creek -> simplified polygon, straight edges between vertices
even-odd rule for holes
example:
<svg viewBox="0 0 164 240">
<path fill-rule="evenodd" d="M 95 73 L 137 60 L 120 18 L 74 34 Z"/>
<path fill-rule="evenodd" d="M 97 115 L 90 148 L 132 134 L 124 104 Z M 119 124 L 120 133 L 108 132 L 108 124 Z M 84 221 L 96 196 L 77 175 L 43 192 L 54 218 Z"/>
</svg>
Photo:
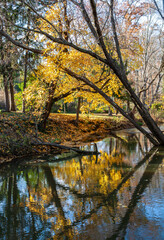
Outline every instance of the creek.
<svg viewBox="0 0 164 240">
<path fill-rule="evenodd" d="M 100 153 L 99 155 L 79 155 L 71 152 L 62 154 L 61 155 L 27 159 L 11 164 L 9 164 L 0 168 L 0 240 L 17 240 L 32 239 L 42 240 L 49 239 L 62 240 L 71 239 L 86 240 L 129 239 L 164 240 L 164 148 L 153 148 L 147 139 L 141 134 L 133 129 L 116 132 L 116 137 L 110 137 L 98 142 L 86 145 L 83 149 L 88 150 L 94 150 L 96 147 Z"/>
</svg>

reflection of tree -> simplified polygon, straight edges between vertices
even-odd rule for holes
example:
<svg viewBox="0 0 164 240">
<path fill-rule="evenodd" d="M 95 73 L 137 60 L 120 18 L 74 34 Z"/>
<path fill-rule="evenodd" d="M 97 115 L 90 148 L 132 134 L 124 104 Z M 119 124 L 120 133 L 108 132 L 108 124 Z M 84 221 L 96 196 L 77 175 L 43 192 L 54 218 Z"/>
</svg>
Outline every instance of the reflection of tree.
<svg viewBox="0 0 164 240">
<path fill-rule="evenodd" d="M 151 149 L 147 155 L 133 168 L 124 161 L 125 154 L 114 154 L 111 150 L 111 155 L 104 152 L 96 159 L 96 155 L 91 157 L 74 155 L 77 157 L 70 161 L 68 157 L 66 162 L 62 162 L 54 165 L 45 163 L 39 167 L 35 165 L 26 167 L 23 172 L 21 166 L 14 170 L 7 170 L 8 174 L 0 188 L 0 201 L 4 201 L 7 203 L 4 211 L 5 221 L 0 212 L 0 231 L 9 239 L 23 239 L 25 228 L 30 230 L 26 233 L 29 239 L 35 239 L 41 233 L 45 238 L 58 239 L 76 239 L 76 234 L 80 240 L 80 231 L 89 232 L 94 227 L 100 226 L 103 221 L 107 226 L 118 223 L 118 217 L 121 218 L 120 222 L 112 237 L 114 239 L 118 236 L 124 236 L 130 216 L 142 194 L 145 190 L 151 180 L 154 173 L 158 166 L 152 165 L 155 163 L 160 164 L 162 157 L 158 158 L 155 154 L 157 150 Z M 120 197 L 122 193 L 130 198 L 130 200 L 127 211 L 118 207 L 121 202 Z M 144 169 L 147 164 L 144 174 L 137 180 L 133 178 L 140 168 Z M 17 182 L 25 181 L 25 189 L 21 192 Z M 136 185 L 136 181 L 138 184 L 135 190 L 130 189 L 131 182 Z M 150 163 L 148 165 L 148 159 L 152 159 Z M 116 150 L 116 145 L 112 144 Z M 82 235 L 82 239 L 86 238 Z"/>
<path fill-rule="evenodd" d="M 114 199 L 118 198 L 116 196 L 118 191 L 124 186 L 133 175 L 141 166 L 147 162 L 147 160 L 152 158 L 154 159 L 156 155 L 154 155 L 157 150 L 153 149 L 151 149 L 147 155 L 124 177 L 115 189 L 105 196 L 101 196 L 101 200 L 99 204 L 87 214 L 76 220 L 77 221 L 72 222 L 72 224 L 65 227 L 64 230 L 57 236 L 62 236 L 68 229 L 74 227 L 85 220 L 91 219 L 93 215 L 97 213 L 101 207 L 102 208 L 104 206 L 111 206 L 113 210 L 113 213 L 111 211 L 109 215 L 112 216 L 112 215 L 115 211 L 116 210 L 114 210 L 116 206 L 114 200 Z M 154 160 L 153 159 L 149 165 L 148 165 L 146 169 L 149 170 L 149 169 L 154 162 Z M 77 196 L 79 195 L 75 192 L 74 192 L 70 191 Z M 154 171 L 151 172 L 151 177 L 153 176 L 154 172 Z M 147 185 L 142 189 L 143 191 L 141 192 L 143 192 Z M 115 221 L 115 217 L 113 215 L 113 221 Z M 84 193 L 83 197 L 85 198 L 86 196 Z M 145 178 L 144 174 L 142 178 L 144 178 Z M 158 167 L 158 166 L 154 168 L 157 169 Z M 141 180 L 140 182 L 142 182 L 142 179 Z M 94 198 L 96 196 L 95 194 Z M 155 169 L 151 169 L 153 170 Z M 145 173 L 146 175 L 146 172 Z"/>
<path fill-rule="evenodd" d="M 0 218 L 2 217 L 6 224 L 3 226 L 0 220 L 0 232 L 6 232 L 7 238 L 7 239 L 11 239 L 16 236 L 16 231 L 17 217 L 16 219 L 17 211 L 17 207 L 20 201 L 19 196 L 19 192 L 17 188 L 16 181 L 16 174 L 15 170 L 13 173 L 10 169 L 7 174 L 7 176 L 4 180 L 0 190 L 0 200 L 3 201 L 1 202 L 6 201 L 6 206 L 4 210 L 4 214 L 2 216 L 0 213 Z"/>
<path fill-rule="evenodd" d="M 3 212 L 0 211 L 0 236 L 4 236 L 4 239 L 26 239 L 28 234 L 28 239 L 36 239 L 38 233 L 42 234 L 42 230 L 44 229 L 44 225 L 46 222 L 43 224 L 40 216 L 31 211 L 26 207 L 24 205 L 27 197 L 31 198 L 33 187 L 37 189 L 37 169 L 33 169 L 32 171 L 28 169 L 24 169 L 24 172 L 20 171 L 20 168 L 14 168 L 12 165 L 10 170 L 8 168 L 6 172 L 8 177 L 4 178 L 3 184 L 0 190 L 0 201 L 2 204 L 6 201 L 6 205 Z M 25 188 L 22 193 L 18 187 L 18 181 L 26 180 L 28 191 L 24 192 Z M 4 172 L 3 174 L 5 174 L 5 170 Z M 29 233 L 28 231 L 29 228 Z"/>
<path fill-rule="evenodd" d="M 147 141 L 145 141 L 145 137 L 140 134 L 136 132 L 133 132 L 133 128 L 128 134 L 122 133 L 122 131 L 114 132 L 116 133 L 112 132 L 111 135 L 114 137 L 108 138 L 103 140 L 104 144 L 103 150 L 104 149 L 106 149 L 104 150 L 110 154 L 108 155 L 116 156 L 120 154 L 122 154 L 123 157 L 126 157 L 127 160 L 133 156 L 133 158 L 137 158 L 136 157 L 139 159 L 147 153 L 150 148 L 150 143 Z"/>
<path fill-rule="evenodd" d="M 65 215 L 64 211 L 62 206 L 60 197 L 58 195 L 57 189 L 57 185 L 52 173 L 52 172 L 49 166 L 47 165 L 42 167 L 44 171 L 46 179 L 47 179 L 48 184 L 51 189 L 52 197 L 53 195 L 53 200 L 58 210 L 58 217 L 59 215 L 58 219 L 58 223 L 57 224 L 59 225 L 60 229 L 61 229 L 69 224 L 69 223 L 66 218 Z M 71 236 L 71 232 L 69 232 L 69 234 L 67 233 L 66 235 L 68 238 L 70 234 Z M 54 227 L 54 231 L 56 228 L 55 223 Z"/>
<path fill-rule="evenodd" d="M 113 235 L 109 238 L 107 239 L 116 239 L 119 237 L 123 238 L 126 233 L 126 229 L 129 222 L 130 217 L 142 195 L 146 188 L 149 184 L 155 172 L 158 168 L 161 163 L 162 163 L 163 157 L 161 156 L 153 155 L 151 160 L 146 168 L 144 173 L 135 189 L 127 209 L 127 211 L 123 218 L 122 219 L 117 229 Z"/>
<path fill-rule="evenodd" d="M 63 165 L 55 167 L 55 175 L 56 173 L 58 179 L 62 179 L 65 183 L 71 190 L 72 194 L 77 192 L 79 196 L 83 196 L 83 190 L 81 189 L 85 189 L 85 191 L 84 195 L 89 197 L 105 195 L 108 192 L 115 186 L 120 179 L 123 173 L 115 168 L 117 164 L 121 166 L 122 156 L 112 157 L 105 153 L 102 153 L 99 157 L 98 161 L 96 161 L 96 157 L 94 155 L 90 160 L 86 157 L 81 158 L 77 160 L 78 159 L 73 159 L 73 164 L 69 162 L 67 162 L 63 167 Z M 114 166 L 113 168 L 111 167 Z"/>
</svg>

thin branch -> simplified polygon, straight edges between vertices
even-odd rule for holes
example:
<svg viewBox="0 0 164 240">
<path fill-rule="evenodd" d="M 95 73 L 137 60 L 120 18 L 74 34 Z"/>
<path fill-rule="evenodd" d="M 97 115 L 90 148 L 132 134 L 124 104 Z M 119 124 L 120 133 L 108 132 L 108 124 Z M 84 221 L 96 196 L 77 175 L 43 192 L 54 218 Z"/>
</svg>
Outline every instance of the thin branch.
<svg viewBox="0 0 164 240">
<path fill-rule="evenodd" d="M 104 92 L 96 86 L 93 82 L 89 81 L 90 80 L 83 76 L 78 75 L 69 69 L 64 67 L 62 69 L 68 74 L 73 77 L 77 79 L 78 80 L 85 82 L 86 84 L 92 88 L 102 96 L 115 108 L 126 118 L 140 131 L 146 136 L 147 136 L 154 145 L 158 145 L 158 143 L 145 129 L 138 125 L 138 123 L 133 119 L 120 107 Z"/>
<path fill-rule="evenodd" d="M 80 47 L 63 39 L 57 38 L 54 37 L 45 32 L 40 30 L 40 33 L 45 35 L 48 38 L 54 42 L 68 46 L 69 46 L 74 49 L 83 53 L 85 53 L 106 64 L 107 64 L 107 60 L 103 58 L 95 53 L 91 51 Z M 9 35 L 7 33 L 0 29 L 0 35 L 4 36 L 6 38 L 15 45 L 26 50 L 28 50 L 35 53 L 40 54 L 44 54 L 44 50 L 36 49 L 30 47 L 19 42 L 15 40 Z"/>
<path fill-rule="evenodd" d="M 160 74 L 161 73 L 157 73 L 153 80 L 150 82 L 148 87 L 146 88 L 142 88 L 140 92 L 139 91 L 139 95 L 140 97 L 141 93 L 146 91 L 149 90 L 150 86 L 153 84 L 156 79 Z M 161 77 L 162 78 L 164 75 L 161 76 Z"/>
<path fill-rule="evenodd" d="M 59 36 L 60 37 L 61 37 L 63 36 L 59 33 L 61 32 L 58 32 L 58 31 L 54 25 L 48 20 L 37 12 L 34 8 L 24 1 L 21 1 L 30 9 L 39 17 L 45 21 L 49 24 L 51 25 L 49 26 L 52 26 L 54 30 L 58 33 Z"/>
<path fill-rule="evenodd" d="M 45 52 L 43 50 L 32 48 L 19 42 L 15 40 L 5 32 L 1 29 L 0 30 L 0 35 L 2 35 L 3 36 L 15 45 L 26 50 L 28 50 L 38 54 L 42 54 Z"/>
<path fill-rule="evenodd" d="M 157 10 L 163 20 L 164 20 L 164 17 L 160 9 L 159 8 L 157 3 L 156 0 L 153 0 Z"/>
<path fill-rule="evenodd" d="M 87 12 L 84 6 L 83 1 L 81 1 L 80 7 L 82 11 L 83 16 L 88 26 L 96 40 L 99 42 L 99 37 L 93 25 Z"/>
<path fill-rule="evenodd" d="M 156 90 L 154 94 L 151 102 L 149 108 L 149 110 L 154 102 L 155 98 L 157 95 L 160 85 L 161 81 L 163 76 L 159 76 L 158 84 L 157 85 Z"/>
<path fill-rule="evenodd" d="M 115 22 L 114 17 L 113 4 L 113 0 L 110 1 L 111 3 L 110 7 L 111 11 L 111 19 L 113 34 L 114 34 L 114 38 L 116 46 L 117 53 L 122 69 L 123 70 L 124 70 L 124 66 L 122 57 L 121 53 L 118 39 L 117 35 Z"/>
<path fill-rule="evenodd" d="M 92 151 L 88 151 L 77 149 L 79 148 L 74 148 L 63 145 L 62 145 L 55 143 L 41 142 L 43 143 L 37 142 L 36 143 L 34 142 L 33 141 L 32 145 L 37 146 L 45 146 L 56 147 L 62 149 L 76 151 L 74 152 L 85 154 L 89 154 L 96 155 L 100 153 L 98 152 Z"/>
<path fill-rule="evenodd" d="M 99 42 L 102 49 L 107 59 L 111 62 L 111 60 L 113 60 L 107 50 L 104 42 L 102 33 L 99 22 L 96 9 L 96 4 L 94 0 L 90 0 L 90 4 L 92 9 L 93 14 L 94 22 L 96 29 L 99 39 Z"/>
</svg>

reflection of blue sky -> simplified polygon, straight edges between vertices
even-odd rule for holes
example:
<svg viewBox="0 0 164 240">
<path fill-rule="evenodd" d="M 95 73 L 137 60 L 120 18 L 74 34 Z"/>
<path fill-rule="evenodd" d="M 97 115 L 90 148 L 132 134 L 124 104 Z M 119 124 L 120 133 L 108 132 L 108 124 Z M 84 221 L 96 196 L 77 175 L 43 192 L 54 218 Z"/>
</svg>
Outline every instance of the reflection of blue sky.
<svg viewBox="0 0 164 240">
<path fill-rule="evenodd" d="M 109 139 L 108 138 L 102 141 L 97 142 L 98 151 L 100 151 L 107 152 L 109 155 L 109 142 L 108 141 Z"/>
<path fill-rule="evenodd" d="M 26 192 L 27 190 L 27 185 L 26 181 L 22 178 L 21 177 L 17 183 L 17 186 L 18 188 L 22 194 Z"/>
<path fill-rule="evenodd" d="M 12 211 L 17 214 L 19 226 L 16 228 L 19 230 L 22 223 L 22 219 L 24 220 L 23 227 L 24 236 L 30 240 L 30 234 L 32 227 L 33 219 L 36 231 L 39 235 L 38 240 L 43 239 L 50 239 L 50 235 L 55 235 L 57 231 L 51 231 L 51 223 L 56 224 L 59 215 L 63 212 L 64 216 L 69 223 L 74 223 L 73 228 L 73 232 L 79 232 L 80 236 L 78 239 L 86 239 L 103 240 L 110 236 L 125 215 L 127 210 L 127 206 L 130 201 L 134 191 L 142 176 L 146 168 L 148 161 L 144 164 L 134 173 L 129 182 L 130 186 L 123 186 L 117 194 L 117 198 L 110 202 L 108 207 L 107 202 L 98 197 L 90 197 L 80 198 L 69 189 L 69 182 L 73 185 L 73 190 L 81 194 L 90 193 L 89 191 L 98 191 L 99 184 L 92 178 L 92 174 L 86 181 L 86 185 L 82 182 L 80 178 L 77 180 L 67 176 L 67 172 L 60 175 L 57 168 L 67 167 L 67 162 L 63 161 L 62 162 L 50 163 L 49 165 L 54 176 L 56 186 L 54 192 L 57 190 L 57 196 L 56 200 L 52 195 L 53 187 L 51 189 L 47 181 L 41 166 L 37 164 L 39 174 L 35 174 L 35 167 L 30 169 L 30 167 L 24 172 L 19 170 L 17 175 L 13 179 L 17 180 L 18 194 L 18 205 L 19 213 L 13 204 L 13 184 L 11 191 L 11 217 L 13 221 Z M 126 230 L 126 234 L 125 239 L 130 240 L 147 239 L 154 240 L 160 240 L 164 239 L 164 165 L 161 164 L 153 177 L 151 182 L 147 188 L 131 214 L 130 220 Z M 117 145 L 115 139 L 113 138 L 107 138 L 101 141 L 97 142 L 98 150 L 105 151 L 108 155 L 111 151 L 114 157 L 121 153 L 123 161 L 129 165 L 134 165 L 143 158 L 140 150 L 139 145 L 129 145 L 129 147 L 118 140 Z M 36 198 L 36 209 L 44 203 L 44 210 L 48 217 L 45 221 L 34 209 L 31 209 L 25 204 L 32 189 L 31 195 L 40 196 L 42 189 L 41 187 L 48 189 L 47 193 L 50 194 L 47 201 L 43 202 L 41 197 Z M 8 201 L 9 182 L 7 178 L 6 185 L 6 194 L 2 187 L 3 193 L 0 202 L 0 226 L 2 225 L 5 235 L 6 221 L 2 216 L 8 217 L 7 213 Z M 74 155 L 76 153 L 65 153 L 59 156 L 53 156 L 53 160 Z M 57 205 L 58 197 L 60 198 L 61 207 Z M 86 166 L 84 161 L 83 166 L 84 171 L 87 171 Z M 117 207 L 113 211 L 112 206 L 117 203 Z M 125 144 L 127 139 L 125 134 L 123 134 Z M 73 158 L 79 163 L 79 157 Z M 95 150 L 93 146 L 87 150 Z M 74 163 L 69 158 L 70 165 Z M 131 170 L 131 168 L 127 168 L 126 173 Z M 83 216 L 90 216 L 86 220 Z M 71 180 L 67 182 L 67 177 Z M 19 207 L 19 203 L 24 203 Z M 125 163 L 122 168 L 125 169 Z M 89 188 L 92 183 L 91 190 Z M 119 164 L 119 170 L 121 169 Z"/>
<path fill-rule="evenodd" d="M 6 200 L 4 198 L 4 200 L 0 202 L 0 214 L 3 213 L 4 209 L 6 205 Z"/>
<path fill-rule="evenodd" d="M 144 225 L 141 225 L 137 228 L 135 228 L 135 231 L 131 232 L 128 228 L 127 233 L 124 239 L 127 240 L 131 240 L 129 239 L 134 240 L 163 240 L 164 238 L 164 229 L 161 228 L 161 227 L 154 225 L 154 228 L 150 229 L 148 225 L 146 224 L 142 224 Z"/>
<path fill-rule="evenodd" d="M 159 168 L 148 187 L 144 193 L 136 208 L 131 216 L 131 219 L 126 232 L 126 236 L 125 239 L 135 239 L 156 240 L 163 240 L 164 238 L 164 180 L 163 171 Z"/>
<path fill-rule="evenodd" d="M 152 181 L 149 186 L 146 190 L 145 192 L 142 200 L 141 203 L 144 208 L 145 217 L 151 221 L 155 221 L 160 223 L 164 228 L 164 182 L 163 167 L 159 168 L 158 170 L 153 177 Z M 161 165 L 162 167 L 162 164 Z"/>
<path fill-rule="evenodd" d="M 145 209 L 145 214 L 146 218 L 150 220 L 151 222 L 151 220 L 161 223 L 163 226 L 164 228 L 164 193 L 163 196 L 159 195 L 159 193 L 156 193 L 151 195 L 151 199 L 145 199 L 146 201 L 146 203 L 144 207 Z"/>
</svg>

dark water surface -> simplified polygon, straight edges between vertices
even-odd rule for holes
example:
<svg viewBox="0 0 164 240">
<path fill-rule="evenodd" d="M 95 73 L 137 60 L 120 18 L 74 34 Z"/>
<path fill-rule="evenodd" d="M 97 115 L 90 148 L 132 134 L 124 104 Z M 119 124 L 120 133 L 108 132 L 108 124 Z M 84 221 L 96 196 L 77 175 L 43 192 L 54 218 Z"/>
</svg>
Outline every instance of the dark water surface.
<svg viewBox="0 0 164 240">
<path fill-rule="evenodd" d="M 164 239 L 164 148 L 158 149 L 152 148 L 149 142 L 140 134 L 134 131 L 124 132 L 117 132 L 117 137 L 111 137 L 97 143 L 98 150 L 102 153 L 98 157 L 94 156 L 80 156 L 74 153 L 69 153 L 57 156 L 41 159 L 38 164 L 34 159 L 17 163 L 0 168 L 0 239 L 6 240 L 37 239 L 41 240 L 48 239 L 55 239 L 59 240 L 74 239 L 84 240 L 127 239 L 134 240 L 139 239 L 154 240 L 160 240 Z M 96 147 L 93 145 L 85 147 L 89 150 Z M 57 159 L 62 161 L 55 162 Z"/>
</svg>

